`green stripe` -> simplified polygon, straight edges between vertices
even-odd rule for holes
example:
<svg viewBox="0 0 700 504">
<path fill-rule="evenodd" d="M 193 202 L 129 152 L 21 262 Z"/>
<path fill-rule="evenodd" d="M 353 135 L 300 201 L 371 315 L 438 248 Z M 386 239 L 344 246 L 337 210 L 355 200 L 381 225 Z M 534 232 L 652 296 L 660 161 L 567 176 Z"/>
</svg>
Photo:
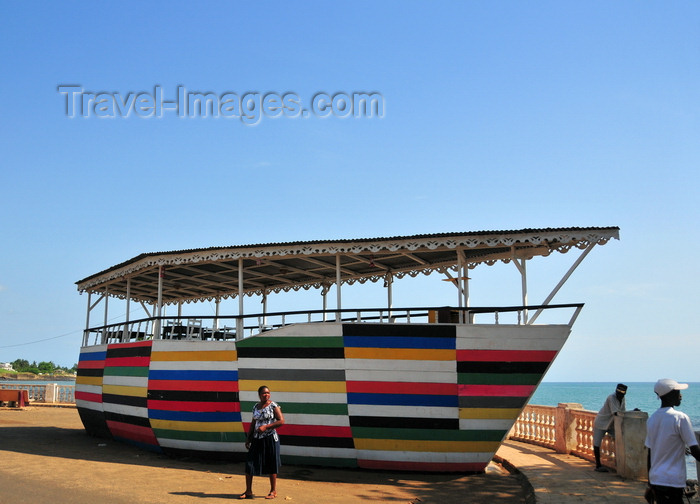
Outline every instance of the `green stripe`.
<svg viewBox="0 0 700 504">
<path fill-rule="evenodd" d="M 358 468 L 357 460 L 353 458 L 340 458 L 318 457 L 313 457 L 289 455 L 281 455 L 281 457 L 283 464 L 304 466 L 325 466 L 349 468 Z"/>
<path fill-rule="evenodd" d="M 105 367 L 103 376 L 120 376 L 143 377 L 148 377 L 149 371 L 148 365 L 143 367 Z"/>
<path fill-rule="evenodd" d="M 337 415 L 348 415 L 348 406 L 344 403 L 293 403 L 285 402 L 280 404 L 283 413 L 312 414 Z M 241 401 L 241 412 L 252 412 L 254 407 L 257 402 L 253 401 Z"/>
<path fill-rule="evenodd" d="M 442 429 L 412 429 L 390 428 L 356 427 L 352 427 L 352 431 L 353 437 L 357 439 L 392 439 L 438 441 L 501 441 L 504 437 L 507 431 L 503 430 L 466 430 L 462 431 Z"/>
<path fill-rule="evenodd" d="M 274 337 L 263 336 L 259 337 L 248 338 L 237 342 L 237 348 L 254 348 L 258 347 L 265 348 L 343 348 L 343 337 Z"/>
<path fill-rule="evenodd" d="M 198 441 L 221 442 L 245 442 L 247 434 L 239 432 L 208 432 L 184 431 L 165 429 L 152 429 L 158 439 L 173 439 Z"/>
<path fill-rule="evenodd" d="M 517 373 L 506 373 L 502 374 L 490 373 L 458 373 L 458 384 L 485 385 L 536 385 L 542 376 L 541 374 Z"/>
</svg>

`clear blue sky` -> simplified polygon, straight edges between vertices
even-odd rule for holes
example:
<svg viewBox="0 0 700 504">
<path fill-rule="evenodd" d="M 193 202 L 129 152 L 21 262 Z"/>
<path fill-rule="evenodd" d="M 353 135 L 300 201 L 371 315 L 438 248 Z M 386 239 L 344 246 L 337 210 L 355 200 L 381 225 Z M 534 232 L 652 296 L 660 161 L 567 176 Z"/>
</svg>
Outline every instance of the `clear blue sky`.
<svg viewBox="0 0 700 504">
<path fill-rule="evenodd" d="M 144 252 L 236 244 L 533 227 L 621 226 L 621 239 L 593 251 L 554 301 L 587 303 L 567 344 L 546 379 L 557 381 L 650 381 L 665 376 L 700 382 L 698 323 L 698 200 L 700 144 L 700 5 L 695 2 L 462 2 L 457 5 L 416 2 L 288 3 L 85 2 L 46 4 L 1 1 L 0 6 L 0 212 L 2 239 L 0 270 L 0 362 L 23 358 L 69 366 L 76 362 L 85 320 L 86 296 L 79 296 L 73 282 Z M 384 96 L 383 118 L 264 117 L 253 127 L 235 118 L 182 118 L 173 112 L 157 117 L 67 117 L 62 85 L 77 85 L 87 93 L 151 93 L 159 85 L 166 99 L 175 99 L 177 88 L 212 93 L 294 93 L 307 106 L 316 93 L 376 92 Z M 473 270 L 472 305 L 517 304 L 517 272 L 511 264 Z M 541 302 L 575 256 L 570 254 L 531 265 L 531 303 Z M 395 297 L 432 305 L 408 280 L 395 286 Z M 449 289 L 435 274 L 431 282 Z"/>
</svg>

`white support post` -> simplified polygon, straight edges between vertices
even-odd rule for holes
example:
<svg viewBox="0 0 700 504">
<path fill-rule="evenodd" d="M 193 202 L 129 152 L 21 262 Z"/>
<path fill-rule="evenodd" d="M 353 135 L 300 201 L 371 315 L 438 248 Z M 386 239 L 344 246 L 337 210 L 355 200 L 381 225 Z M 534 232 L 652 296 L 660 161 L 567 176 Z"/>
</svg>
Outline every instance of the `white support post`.
<svg viewBox="0 0 700 504">
<path fill-rule="evenodd" d="M 83 346 L 87 346 L 89 341 L 89 332 L 88 332 L 90 325 L 90 313 L 92 309 L 91 304 L 91 297 L 92 293 L 88 292 L 87 306 L 86 321 L 86 325 L 83 337 Z"/>
<path fill-rule="evenodd" d="M 243 262 L 242 257 L 238 259 L 238 291 L 239 317 L 236 323 L 236 339 L 239 340 L 243 338 L 244 325 L 243 320 L 244 304 L 243 300 L 244 292 Z"/>
<path fill-rule="evenodd" d="M 182 301 L 178 301 L 177 310 L 177 320 L 180 325 L 182 322 Z"/>
<path fill-rule="evenodd" d="M 263 316 L 262 323 L 263 327 L 267 327 L 267 291 L 263 291 L 263 297 L 262 301 L 263 307 Z"/>
<path fill-rule="evenodd" d="M 463 270 L 462 251 L 458 249 L 457 252 L 457 276 L 458 278 L 457 283 L 458 299 L 459 315 L 458 319 L 460 324 L 465 322 L 464 318 L 463 303 L 464 298 L 463 281 Z"/>
<path fill-rule="evenodd" d="M 130 320 L 130 297 L 131 279 L 127 277 L 126 286 L 126 306 L 125 323 L 123 332 L 122 337 L 122 342 L 128 342 L 130 338 L 130 328 L 129 324 Z"/>
<path fill-rule="evenodd" d="M 155 313 L 156 317 L 162 317 L 162 303 L 163 285 L 164 269 L 162 265 L 158 267 L 158 280 L 157 303 Z M 161 322 L 160 318 L 156 318 L 154 325 L 154 339 L 161 339 Z"/>
<path fill-rule="evenodd" d="M 218 331 L 219 327 L 219 322 L 220 306 L 221 298 L 217 296 L 215 303 L 215 317 L 213 325 L 213 331 Z"/>
<path fill-rule="evenodd" d="M 527 280 L 526 263 L 526 259 L 524 258 L 519 261 L 517 258 L 513 258 L 513 263 L 516 267 L 520 273 L 521 277 L 522 302 L 522 306 L 527 306 L 528 302 L 527 289 Z M 524 309 L 523 312 L 523 323 L 526 324 L 528 323 L 528 310 Z"/>
<path fill-rule="evenodd" d="M 102 342 L 103 344 L 107 343 L 106 338 L 106 326 L 108 322 L 108 301 L 109 297 L 108 294 L 108 290 L 105 290 L 104 299 L 105 303 L 104 304 L 104 319 L 102 333 Z"/>
<path fill-rule="evenodd" d="M 591 242 L 562 278 L 542 304 L 544 306 L 548 305 L 549 303 L 575 270 L 582 261 L 588 254 L 596 244 L 595 242 Z M 535 314 L 530 320 L 527 324 L 533 324 L 534 322 L 543 310 L 543 308 L 539 308 Z"/>
<path fill-rule="evenodd" d="M 388 306 L 388 318 L 387 320 L 389 324 L 393 322 L 392 318 L 393 318 L 392 310 L 393 306 L 393 288 L 392 290 L 393 282 L 393 276 L 391 272 L 387 272 L 385 279 L 386 279 L 387 292 L 388 300 L 387 298 Z"/>
<path fill-rule="evenodd" d="M 321 290 L 322 298 L 323 319 L 323 323 L 327 321 L 327 294 L 329 289 L 329 285 L 324 285 Z"/>
<path fill-rule="evenodd" d="M 340 310 L 342 309 L 341 290 L 341 258 L 340 253 L 336 253 L 336 280 L 337 300 L 337 304 L 336 321 L 340 322 L 342 318 Z"/>
</svg>

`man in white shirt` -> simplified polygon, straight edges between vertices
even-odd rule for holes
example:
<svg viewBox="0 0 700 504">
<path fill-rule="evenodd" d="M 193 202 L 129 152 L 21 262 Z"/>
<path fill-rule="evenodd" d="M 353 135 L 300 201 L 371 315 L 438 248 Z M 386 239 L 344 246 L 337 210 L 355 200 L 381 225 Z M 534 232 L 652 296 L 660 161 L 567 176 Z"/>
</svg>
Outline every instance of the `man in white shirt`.
<svg viewBox="0 0 700 504">
<path fill-rule="evenodd" d="M 595 470 L 599 472 L 608 472 L 608 469 L 601 465 L 600 454 L 600 449 L 604 435 L 609 432 L 614 438 L 614 430 L 612 430 L 614 417 L 618 412 L 624 412 L 626 408 L 625 399 L 625 395 L 628 387 L 623 384 L 618 384 L 614 394 L 610 394 L 594 420 L 593 433 L 593 446 L 595 461 Z"/>
<path fill-rule="evenodd" d="M 661 400 L 661 407 L 649 417 L 647 424 L 647 434 L 645 445 L 649 450 L 648 455 L 649 483 L 657 504 L 683 504 L 683 491 L 686 485 L 686 472 L 685 455 L 687 446 L 696 460 L 700 460 L 700 452 L 690 419 L 686 414 L 673 408 L 680 405 L 682 398 L 680 391 L 688 388 L 688 384 L 683 384 L 671 379 L 661 379 L 654 385 L 654 390 Z"/>
</svg>

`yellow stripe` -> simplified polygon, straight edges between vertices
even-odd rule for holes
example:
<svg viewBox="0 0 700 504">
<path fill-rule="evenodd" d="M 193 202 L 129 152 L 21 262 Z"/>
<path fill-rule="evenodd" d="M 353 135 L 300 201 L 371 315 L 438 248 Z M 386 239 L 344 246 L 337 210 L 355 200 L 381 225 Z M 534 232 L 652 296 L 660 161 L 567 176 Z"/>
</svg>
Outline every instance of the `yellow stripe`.
<svg viewBox="0 0 700 504">
<path fill-rule="evenodd" d="M 103 394 L 110 394 L 127 396 L 138 397 L 147 397 L 147 387 L 120 386 L 116 385 L 103 385 Z"/>
<path fill-rule="evenodd" d="M 372 348 L 357 348 L 351 347 L 345 349 L 345 357 L 351 359 L 381 359 L 404 360 L 426 360 L 445 361 L 456 360 L 456 350 L 448 349 L 424 349 Z"/>
<path fill-rule="evenodd" d="M 101 386 L 103 381 L 103 377 L 94 377 L 80 376 L 76 376 L 76 385 L 94 385 Z"/>
<path fill-rule="evenodd" d="M 276 381 L 265 381 L 265 385 L 269 387 L 272 393 L 274 401 L 274 392 L 309 392 L 332 393 L 346 393 L 346 386 L 344 381 Z M 260 385 L 260 380 L 239 380 L 239 391 L 257 391 Z"/>
<path fill-rule="evenodd" d="M 226 351 L 154 351 L 151 355 L 151 361 L 237 361 L 237 351 L 233 350 L 228 350 Z"/>
<path fill-rule="evenodd" d="M 177 421 L 168 420 L 150 419 L 151 427 L 155 429 L 161 429 L 198 432 L 244 432 L 243 426 L 241 422 L 199 422 Z"/>
<path fill-rule="evenodd" d="M 436 441 L 414 440 L 384 439 L 354 439 L 355 449 L 362 450 L 397 451 L 426 452 L 495 452 L 498 448 L 501 442 L 491 441 Z"/>
<path fill-rule="evenodd" d="M 459 413 L 459 419 L 513 419 L 517 418 L 521 410 L 518 408 L 460 408 Z"/>
</svg>

